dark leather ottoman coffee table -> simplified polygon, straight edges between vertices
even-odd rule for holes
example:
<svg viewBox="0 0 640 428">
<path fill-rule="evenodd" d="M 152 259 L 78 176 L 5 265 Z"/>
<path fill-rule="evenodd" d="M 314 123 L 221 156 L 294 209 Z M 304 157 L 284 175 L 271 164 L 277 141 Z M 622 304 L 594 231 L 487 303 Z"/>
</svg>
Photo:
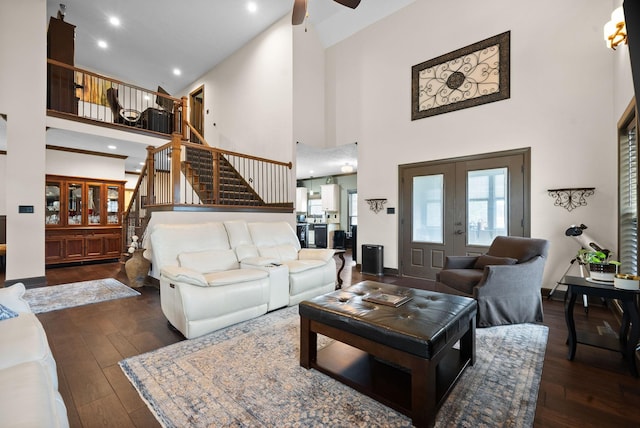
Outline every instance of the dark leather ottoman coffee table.
<svg viewBox="0 0 640 428">
<path fill-rule="evenodd" d="M 465 297 L 395 286 L 371 281 L 365 281 L 344 289 L 333 292 L 299 303 L 301 325 L 300 348 L 300 366 L 307 368 L 314 368 L 387 405 L 411 417 L 416 427 L 433 427 L 437 410 L 449 394 L 463 370 L 475 362 L 475 322 L 477 309 L 475 300 Z M 366 295 L 377 292 L 410 295 L 412 299 L 398 307 L 375 304 L 362 300 Z M 317 334 L 336 339 L 333 343 L 317 351 Z M 453 347 L 460 340 L 459 350 Z"/>
</svg>

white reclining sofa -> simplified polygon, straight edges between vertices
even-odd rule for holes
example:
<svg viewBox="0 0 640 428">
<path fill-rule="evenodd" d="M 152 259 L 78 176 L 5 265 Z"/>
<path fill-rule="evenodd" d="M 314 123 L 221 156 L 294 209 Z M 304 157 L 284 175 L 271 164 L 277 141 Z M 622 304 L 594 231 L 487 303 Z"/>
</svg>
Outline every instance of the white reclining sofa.
<svg viewBox="0 0 640 428">
<path fill-rule="evenodd" d="M 302 249 L 292 227 L 285 222 L 248 223 L 240 220 L 236 221 L 187 224 L 158 224 L 154 226 L 145 245 L 145 257 L 151 260 L 155 270 L 160 272 L 161 307 L 169 322 L 187 338 L 193 338 L 233 324 L 253 318 L 278 308 L 295 304 L 304 299 L 329 292 L 335 288 L 336 272 L 333 250 L 321 249 Z"/>
<path fill-rule="evenodd" d="M 55 361 L 49 347 L 47 337 L 41 323 L 22 297 L 25 291 L 23 283 L 18 283 L 0 290 L 0 427 L 69 427 L 65 404 L 58 390 L 58 381 Z"/>
</svg>

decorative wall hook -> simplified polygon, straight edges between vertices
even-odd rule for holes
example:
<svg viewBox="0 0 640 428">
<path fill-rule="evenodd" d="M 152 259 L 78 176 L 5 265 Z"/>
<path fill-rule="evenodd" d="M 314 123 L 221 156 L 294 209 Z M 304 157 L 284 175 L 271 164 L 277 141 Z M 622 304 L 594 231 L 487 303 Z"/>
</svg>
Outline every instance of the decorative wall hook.
<svg viewBox="0 0 640 428">
<path fill-rule="evenodd" d="M 575 208 L 587 205 L 586 197 L 593 195 L 595 187 L 585 188 L 572 188 L 552 189 L 548 189 L 549 195 L 550 196 L 555 198 L 554 206 L 559 206 L 563 207 L 569 211 L 571 211 Z"/>
<path fill-rule="evenodd" d="M 369 205 L 370 209 L 376 213 L 376 214 L 380 211 L 384 209 L 383 205 L 387 202 L 387 198 L 380 198 L 376 199 L 365 199 L 365 200 Z"/>
</svg>

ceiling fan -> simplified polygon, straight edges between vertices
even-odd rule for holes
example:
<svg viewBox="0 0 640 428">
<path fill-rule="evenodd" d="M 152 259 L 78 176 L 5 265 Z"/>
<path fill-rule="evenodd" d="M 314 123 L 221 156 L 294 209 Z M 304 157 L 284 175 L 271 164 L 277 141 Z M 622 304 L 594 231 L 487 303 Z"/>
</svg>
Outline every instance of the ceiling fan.
<svg viewBox="0 0 640 428">
<path fill-rule="evenodd" d="M 307 13 L 307 0 L 294 0 L 294 3 L 292 15 L 292 25 L 298 25 L 303 23 Z M 344 6 L 354 9 L 358 6 L 361 0 L 333 0 L 336 2 Z"/>
</svg>

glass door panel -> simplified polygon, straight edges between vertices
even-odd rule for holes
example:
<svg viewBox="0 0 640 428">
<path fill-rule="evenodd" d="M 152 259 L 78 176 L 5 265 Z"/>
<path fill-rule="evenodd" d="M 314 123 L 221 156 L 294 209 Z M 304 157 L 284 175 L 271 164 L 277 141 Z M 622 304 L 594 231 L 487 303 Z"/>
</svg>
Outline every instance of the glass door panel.
<svg viewBox="0 0 640 428">
<path fill-rule="evenodd" d="M 48 225 L 61 225 L 60 208 L 60 189 L 61 191 L 60 183 L 54 182 L 47 182 L 45 192 L 45 203 L 46 207 L 45 224 Z"/>
<path fill-rule="evenodd" d="M 119 206 L 120 194 L 118 186 L 107 186 L 107 224 L 113 225 L 114 224 L 120 224 L 119 213 Z"/>
<path fill-rule="evenodd" d="M 493 169 L 467 171 L 467 245 L 490 245 L 495 237 L 507 235 L 506 219 L 508 218 L 507 207 L 509 206 L 506 193 L 508 168 L 497 168 Z"/>
<path fill-rule="evenodd" d="M 88 224 L 93 225 L 99 225 L 102 223 L 101 196 L 101 186 L 98 184 L 88 184 L 88 197 L 87 204 Z"/>
<path fill-rule="evenodd" d="M 76 225 L 82 225 L 82 209 L 83 187 L 81 183 L 68 183 L 67 187 L 68 203 L 68 217 L 67 224 L 71 226 Z"/>
<path fill-rule="evenodd" d="M 412 204 L 413 208 L 412 237 L 412 241 L 417 242 L 444 243 L 444 174 L 437 174 L 427 176 L 418 176 L 413 178 L 413 189 Z"/>
</svg>

